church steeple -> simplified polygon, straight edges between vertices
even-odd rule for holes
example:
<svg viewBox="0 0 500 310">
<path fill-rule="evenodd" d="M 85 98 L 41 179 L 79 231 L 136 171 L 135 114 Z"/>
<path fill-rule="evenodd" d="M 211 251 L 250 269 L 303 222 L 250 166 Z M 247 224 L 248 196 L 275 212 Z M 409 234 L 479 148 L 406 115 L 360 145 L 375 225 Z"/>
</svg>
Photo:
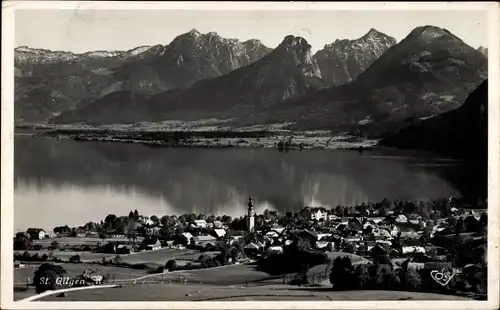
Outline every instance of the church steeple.
<svg viewBox="0 0 500 310">
<path fill-rule="evenodd" d="M 253 197 L 249 197 L 249 201 L 247 205 L 248 206 L 248 210 L 246 219 L 247 227 L 248 232 L 249 232 L 253 231 L 254 227 L 255 219 L 255 212 L 253 206 Z"/>
</svg>

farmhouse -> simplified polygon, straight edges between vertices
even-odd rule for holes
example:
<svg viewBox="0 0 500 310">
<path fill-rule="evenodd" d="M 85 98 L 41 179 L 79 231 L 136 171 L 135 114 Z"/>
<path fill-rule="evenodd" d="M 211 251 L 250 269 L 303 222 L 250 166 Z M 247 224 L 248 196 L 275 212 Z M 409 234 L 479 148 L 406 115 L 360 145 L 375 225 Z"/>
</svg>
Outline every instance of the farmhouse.
<svg viewBox="0 0 500 310">
<path fill-rule="evenodd" d="M 143 244 L 145 246 L 146 250 L 156 250 L 161 249 L 161 243 L 159 239 L 155 238 L 146 238 L 148 239 L 144 239 Z"/>
<path fill-rule="evenodd" d="M 28 233 L 31 239 L 35 239 L 37 240 L 44 239 L 46 234 L 44 230 L 39 228 L 29 228 L 28 230 L 27 228 L 27 233 Z"/>
</svg>

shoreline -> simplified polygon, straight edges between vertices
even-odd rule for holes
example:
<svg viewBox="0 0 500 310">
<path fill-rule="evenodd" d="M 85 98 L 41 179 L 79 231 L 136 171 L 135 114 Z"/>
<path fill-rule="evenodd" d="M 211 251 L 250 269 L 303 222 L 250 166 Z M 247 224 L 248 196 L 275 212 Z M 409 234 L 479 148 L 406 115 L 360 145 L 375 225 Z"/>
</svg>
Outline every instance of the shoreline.
<svg viewBox="0 0 500 310">
<path fill-rule="evenodd" d="M 290 132 L 268 131 L 141 131 L 99 129 L 55 129 L 38 132 L 35 130 L 31 132 L 33 138 L 70 139 L 76 141 L 85 141 L 140 144 L 152 147 L 183 148 L 242 148 L 265 149 L 276 149 L 280 151 L 303 150 L 365 150 L 372 149 L 378 146 L 378 140 L 371 140 L 345 135 L 334 135 L 317 132 Z M 25 132 L 19 132 L 18 135 L 30 135 Z"/>
</svg>

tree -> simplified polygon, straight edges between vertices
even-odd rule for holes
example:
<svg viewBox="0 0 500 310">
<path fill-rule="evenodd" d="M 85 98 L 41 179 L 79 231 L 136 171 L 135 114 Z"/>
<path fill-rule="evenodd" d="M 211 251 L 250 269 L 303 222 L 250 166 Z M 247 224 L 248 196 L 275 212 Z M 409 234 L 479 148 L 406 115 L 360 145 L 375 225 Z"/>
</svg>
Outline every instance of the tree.
<svg viewBox="0 0 500 310">
<path fill-rule="evenodd" d="M 60 278 L 67 273 L 61 265 L 56 265 L 49 263 L 45 263 L 40 265 L 38 269 L 34 272 L 33 282 L 36 288 L 36 293 L 38 294 L 48 290 L 52 290 L 56 289 L 57 283 L 57 279 Z"/>
<path fill-rule="evenodd" d="M 331 272 L 330 277 L 330 283 L 333 284 L 334 289 L 338 290 L 353 289 L 355 286 L 355 278 L 354 274 L 352 270 L 352 264 L 350 258 L 346 256 L 347 257 L 337 257 L 334 261 Z"/>
<path fill-rule="evenodd" d="M 176 261 L 174 260 L 170 260 L 166 262 L 165 267 L 167 270 L 172 271 L 176 269 L 177 268 Z"/>
<path fill-rule="evenodd" d="M 96 231 L 97 229 L 97 224 L 93 222 L 89 222 L 84 225 L 85 232 L 86 231 Z"/>
<path fill-rule="evenodd" d="M 80 255 L 76 254 L 78 255 L 71 256 L 69 260 L 72 263 L 79 263 L 81 262 L 81 258 Z"/>
<path fill-rule="evenodd" d="M 222 222 L 227 223 L 231 223 L 232 221 L 232 220 L 231 216 L 224 215 L 223 217 L 222 215 Z"/>
<path fill-rule="evenodd" d="M 55 241 L 51 242 L 50 248 L 53 250 L 55 250 L 59 249 L 59 244 L 58 242 L 54 240 Z"/>
<path fill-rule="evenodd" d="M 14 250 L 29 250 L 32 246 L 33 245 L 33 241 L 30 236 L 26 233 L 22 232 L 20 232 L 16 234 L 14 242 Z"/>
<path fill-rule="evenodd" d="M 123 260 L 120 255 L 117 255 L 113 260 L 114 264 L 122 264 L 123 262 Z"/>
<path fill-rule="evenodd" d="M 150 217 L 150 220 L 155 224 L 153 225 L 157 226 L 161 223 L 160 222 L 159 218 L 155 215 L 154 215 Z"/>
<path fill-rule="evenodd" d="M 139 218 L 139 214 L 136 208 L 133 213 L 133 217 L 135 221 L 136 219 L 136 222 Z"/>
<path fill-rule="evenodd" d="M 116 233 L 123 234 L 124 234 L 127 227 L 127 224 L 124 222 L 118 220 L 114 222 L 113 227 L 115 229 Z"/>
<path fill-rule="evenodd" d="M 108 237 L 106 233 L 102 232 L 101 231 L 98 235 L 99 239 L 102 239 L 103 240 L 107 238 Z"/>
<path fill-rule="evenodd" d="M 107 215 L 105 219 L 105 223 L 112 227 L 117 218 L 117 216 L 113 214 L 108 214 L 110 215 Z"/>
</svg>

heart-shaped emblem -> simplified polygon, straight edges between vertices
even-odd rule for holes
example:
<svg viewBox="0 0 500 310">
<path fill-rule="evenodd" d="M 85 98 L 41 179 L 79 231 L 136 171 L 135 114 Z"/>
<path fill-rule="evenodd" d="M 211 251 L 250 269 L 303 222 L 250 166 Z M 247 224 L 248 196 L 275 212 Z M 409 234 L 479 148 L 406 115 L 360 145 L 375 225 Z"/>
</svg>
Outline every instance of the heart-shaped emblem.
<svg viewBox="0 0 500 310">
<path fill-rule="evenodd" d="M 451 280 L 454 276 L 455 274 L 449 271 L 447 271 L 444 269 L 440 270 L 442 271 L 436 270 L 432 270 L 430 274 L 433 279 L 439 284 L 443 286 L 446 286 Z"/>
</svg>

